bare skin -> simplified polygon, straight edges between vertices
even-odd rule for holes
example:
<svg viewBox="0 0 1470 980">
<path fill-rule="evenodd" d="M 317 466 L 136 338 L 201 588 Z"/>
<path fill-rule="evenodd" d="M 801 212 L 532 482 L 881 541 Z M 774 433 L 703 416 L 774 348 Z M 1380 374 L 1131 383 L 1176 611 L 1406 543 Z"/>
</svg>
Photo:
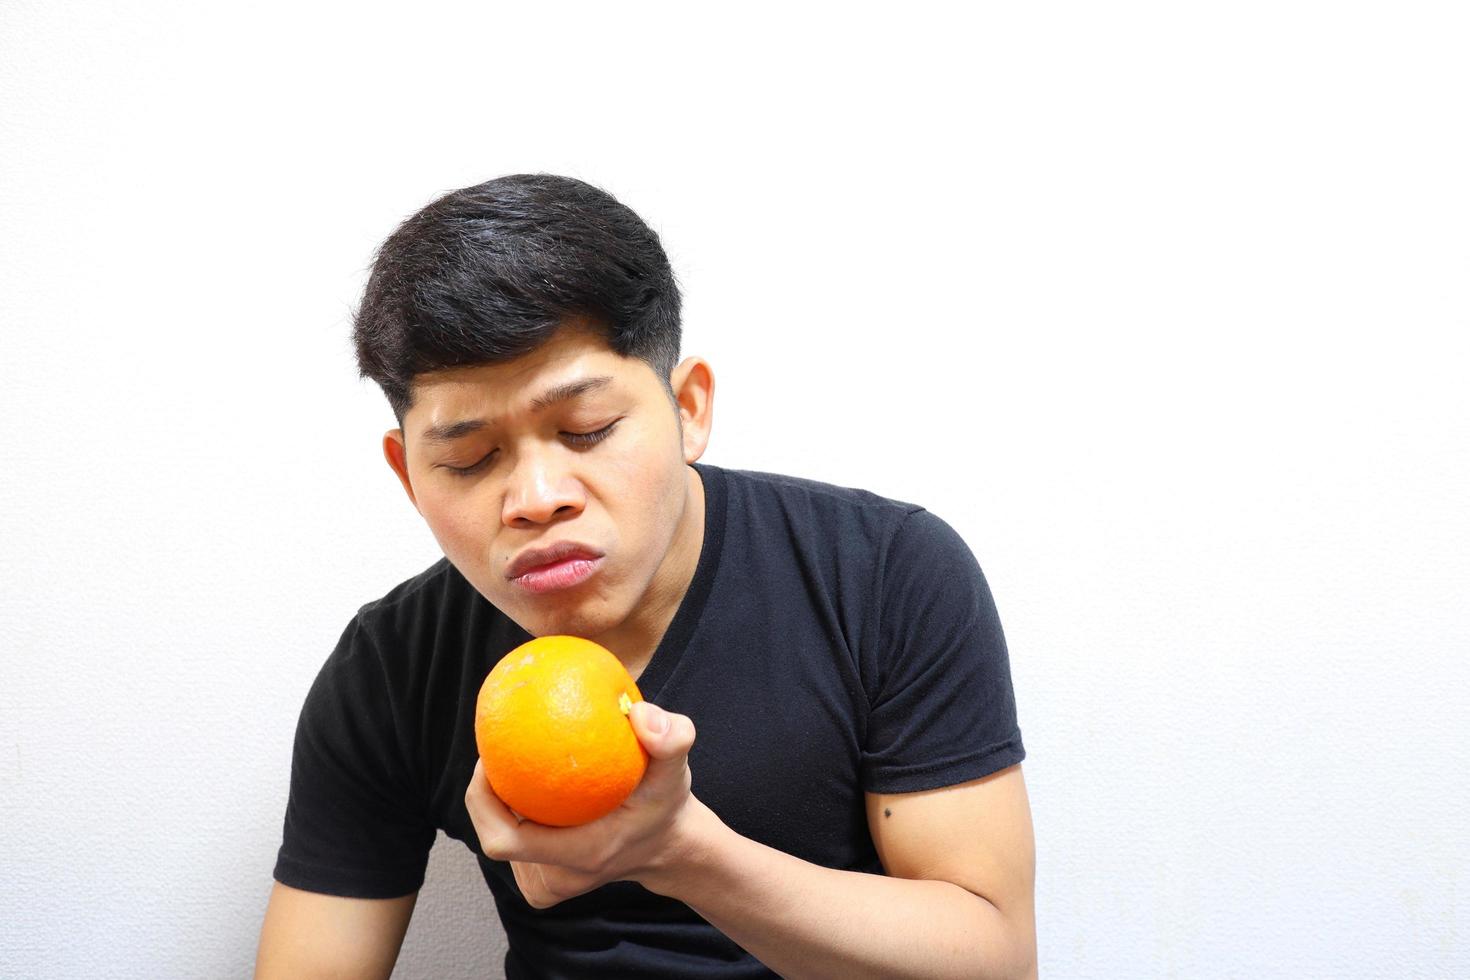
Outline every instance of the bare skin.
<svg viewBox="0 0 1470 980">
<path fill-rule="evenodd" d="M 692 578 L 703 540 L 704 486 L 690 464 L 703 455 L 712 422 L 713 376 L 705 361 L 690 357 L 674 369 L 670 380 L 678 411 L 649 364 L 612 353 L 600 336 L 573 325 L 527 356 L 508 363 L 455 369 L 423 376 L 403 426 L 384 435 L 384 455 L 447 557 L 483 595 L 531 634 L 568 633 L 593 639 L 614 652 L 636 676 L 651 657 Z M 563 592 L 533 596 L 507 579 L 507 566 L 525 549 L 572 539 L 606 553 L 598 572 L 582 586 Z M 451 442 L 435 443 L 424 437 L 425 430 L 463 420 L 486 420 L 487 426 Z M 537 411 L 535 400 L 560 386 L 606 378 L 599 387 Z M 574 437 L 597 433 L 610 423 L 615 428 L 596 445 L 579 445 Z M 479 463 L 483 468 L 465 477 L 451 473 L 448 466 L 469 467 Z"/>
<path fill-rule="evenodd" d="M 384 435 L 384 456 L 446 555 L 481 593 L 531 634 L 568 633 L 592 638 L 612 650 L 636 676 L 646 665 L 690 584 L 703 540 L 703 483 L 689 465 L 703 455 L 712 422 L 713 376 L 705 361 L 687 358 L 670 375 L 674 403 L 647 364 L 618 357 L 598 336 L 573 323 L 540 349 L 515 361 L 430 374 L 401 427 Z M 684 902 L 771 968 L 788 977 L 1035 977 L 1034 846 L 1029 805 L 1020 765 L 959 786 L 908 794 L 866 794 L 868 824 L 886 875 L 820 868 L 735 833 L 693 794 L 688 757 L 696 736 L 693 720 L 645 701 L 635 705 L 630 719 L 651 760 L 642 783 L 617 811 L 582 827 L 550 828 L 523 820 L 495 796 L 477 765 L 464 799 L 485 855 L 510 862 L 520 889 L 532 906 L 545 909 L 611 881 L 628 880 Z M 306 895 L 277 885 L 268 908 L 257 976 L 389 976 L 415 896 L 376 902 Z M 525 549 L 573 540 L 601 552 L 596 574 L 572 588 L 534 595 L 506 575 L 509 566 Z M 483 427 L 441 444 L 425 437 L 428 429 L 479 419 Z M 579 393 L 537 409 L 536 400 L 571 385 Z M 356 944 L 356 959 L 335 962 L 330 954 Z M 481 467 L 457 477 L 450 467 Z"/>
</svg>

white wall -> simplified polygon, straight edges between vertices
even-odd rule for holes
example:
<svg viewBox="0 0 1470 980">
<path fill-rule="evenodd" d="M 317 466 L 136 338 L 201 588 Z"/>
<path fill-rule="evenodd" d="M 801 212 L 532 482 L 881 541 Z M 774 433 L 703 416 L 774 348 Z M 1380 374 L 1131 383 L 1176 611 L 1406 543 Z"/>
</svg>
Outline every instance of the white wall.
<svg viewBox="0 0 1470 980">
<path fill-rule="evenodd" d="M 0 402 L 6 472 L 0 487 L 0 976 L 222 977 L 248 974 L 280 830 L 294 721 L 306 687 L 354 610 L 439 557 L 433 540 L 378 454 L 391 417 L 377 390 L 355 378 L 347 324 L 374 247 L 398 220 L 442 191 L 513 171 L 565 172 L 602 184 L 660 230 L 686 292 L 687 352 L 708 356 L 719 380 L 711 463 L 813 476 L 924 503 L 962 530 L 989 575 L 1010 641 L 1037 833 L 1041 972 L 1052 977 L 1470 976 L 1467 733 L 1470 251 L 1467 20 L 1450 4 L 1037 5 L 973 16 L 673 4 L 633 16 L 589 6 L 534 13 L 491 5 L 203 4 L 149 0 L 126 4 L 9 3 L 0 8 Z M 468 852 L 440 844 L 398 973 L 405 978 L 497 975 L 501 937 Z"/>
</svg>

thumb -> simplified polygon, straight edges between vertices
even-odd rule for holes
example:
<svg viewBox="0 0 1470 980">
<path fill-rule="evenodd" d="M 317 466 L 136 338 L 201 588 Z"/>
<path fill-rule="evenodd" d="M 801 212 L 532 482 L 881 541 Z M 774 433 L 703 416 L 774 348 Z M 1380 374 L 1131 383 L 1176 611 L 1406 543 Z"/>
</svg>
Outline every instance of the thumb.
<svg viewBox="0 0 1470 980">
<path fill-rule="evenodd" d="M 695 732 L 693 722 L 687 716 L 667 711 L 648 701 L 641 701 L 634 704 L 630 715 L 636 734 L 645 749 L 653 759 L 677 759 L 687 754 L 694 742 Z"/>
</svg>

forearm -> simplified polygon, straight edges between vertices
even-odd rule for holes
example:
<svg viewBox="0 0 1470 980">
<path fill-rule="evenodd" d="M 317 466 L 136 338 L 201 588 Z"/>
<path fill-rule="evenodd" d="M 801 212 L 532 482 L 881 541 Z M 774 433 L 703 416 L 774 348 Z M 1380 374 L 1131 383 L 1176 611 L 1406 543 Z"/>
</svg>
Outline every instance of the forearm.
<svg viewBox="0 0 1470 980">
<path fill-rule="evenodd" d="M 1027 926 L 1007 918 L 992 903 L 948 881 L 906 879 L 821 867 L 734 833 L 703 805 L 688 851 L 688 861 L 644 883 L 652 890 L 680 900 L 777 973 L 791 980 L 811 978 L 975 978 L 1035 976 L 1034 941 Z"/>
</svg>

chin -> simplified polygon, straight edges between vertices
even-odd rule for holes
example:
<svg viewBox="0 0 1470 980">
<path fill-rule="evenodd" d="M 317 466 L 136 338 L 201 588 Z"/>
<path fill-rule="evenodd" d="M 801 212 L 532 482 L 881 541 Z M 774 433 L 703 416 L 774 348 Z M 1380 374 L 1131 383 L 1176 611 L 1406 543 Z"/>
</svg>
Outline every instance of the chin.
<svg viewBox="0 0 1470 980">
<path fill-rule="evenodd" d="M 570 635 L 588 638 L 600 635 L 608 630 L 614 624 L 605 612 L 600 615 L 590 610 L 572 607 L 562 610 L 549 609 L 525 610 L 525 614 L 512 617 L 521 627 L 534 636 L 559 635 Z"/>
</svg>

